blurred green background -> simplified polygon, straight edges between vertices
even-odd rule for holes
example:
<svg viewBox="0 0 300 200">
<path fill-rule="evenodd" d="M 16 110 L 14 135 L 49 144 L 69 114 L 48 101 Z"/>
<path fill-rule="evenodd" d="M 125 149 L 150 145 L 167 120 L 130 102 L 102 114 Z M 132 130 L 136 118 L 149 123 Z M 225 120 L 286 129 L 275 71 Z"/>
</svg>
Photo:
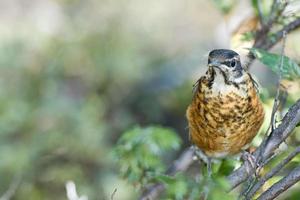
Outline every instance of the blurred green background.
<svg viewBox="0 0 300 200">
<path fill-rule="evenodd" d="M 114 199 L 135 199 L 138 192 L 118 175 L 118 168 L 112 159 L 111 152 L 121 134 L 135 125 L 146 126 L 154 124 L 173 128 L 183 140 L 182 148 L 189 146 L 185 110 L 191 99 L 192 93 L 192 85 L 205 69 L 207 53 L 213 48 L 230 47 L 230 31 L 226 32 L 229 22 L 213 1 L 197 0 L 157 0 L 151 1 L 137 0 L 0 0 L 0 192 L 0 196 L 5 193 L 14 180 L 21 180 L 12 199 L 66 199 L 65 184 L 68 180 L 74 181 L 78 189 L 78 193 L 87 195 L 91 199 L 109 199 L 115 188 L 119 189 Z M 252 69 L 264 87 L 274 90 L 275 75 L 266 78 L 265 74 L 270 72 L 264 67 Z M 288 51 L 292 57 L 299 58 L 299 44 Z M 290 37 L 299 41 L 299 32 Z M 171 161 L 173 155 L 165 161 Z"/>
</svg>

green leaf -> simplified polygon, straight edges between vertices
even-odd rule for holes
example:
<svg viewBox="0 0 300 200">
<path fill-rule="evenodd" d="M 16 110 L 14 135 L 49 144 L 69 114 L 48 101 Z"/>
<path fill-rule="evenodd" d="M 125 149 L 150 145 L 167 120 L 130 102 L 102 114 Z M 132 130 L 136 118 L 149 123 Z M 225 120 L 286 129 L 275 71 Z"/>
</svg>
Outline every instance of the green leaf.
<svg viewBox="0 0 300 200">
<path fill-rule="evenodd" d="M 264 50 L 255 48 L 251 48 L 250 51 L 258 60 L 268 67 L 273 71 L 278 74 L 279 74 L 280 68 L 279 70 L 281 55 L 270 53 Z M 300 78 L 300 68 L 298 64 L 287 56 L 284 56 L 282 69 L 282 73 L 283 77 L 289 79 L 293 79 Z"/>
<path fill-rule="evenodd" d="M 158 174 L 163 172 L 166 167 L 163 159 L 170 150 L 175 150 L 180 147 L 181 141 L 177 134 L 171 129 L 158 126 L 152 126 L 144 128 L 137 126 L 123 133 L 118 141 L 116 146 L 112 152 L 115 159 L 119 166 L 121 174 L 124 177 L 130 182 L 139 185 L 149 182 L 154 176 L 150 174 Z M 160 177 L 161 180 L 167 181 L 166 178 Z"/>
<path fill-rule="evenodd" d="M 157 175 L 156 174 L 155 179 L 156 179 L 161 182 L 167 184 L 174 184 L 176 182 L 175 178 L 167 175 L 161 174 Z"/>
<path fill-rule="evenodd" d="M 242 41 L 249 41 L 253 40 L 255 36 L 254 32 L 250 31 L 248 32 L 246 32 L 242 34 L 241 42 Z"/>
<path fill-rule="evenodd" d="M 219 175 L 223 175 L 225 176 L 232 172 L 236 164 L 236 162 L 234 160 L 226 159 L 222 161 L 220 166 L 218 172 Z"/>
<path fill-rule="evenodd" d="M 213 1 L 219 10 L 224 14 L 226 14 L 230 12 L 236 4 L 236 0 L 213 0 Z"/>
<path fill-rule="evenodd" d="M 164 181 L 162 181 L 166 183 L 166 191 L 167 195 L 169 198 L 178 200 L 185 199 L 184 197 L 188 194 L 188 190 L 189 190 L 191 185 L 190 185 L 188 180 L 187 177 L 180 173 L 179 173 L 174 176 L 175 177 L 170 177 L 168 178 L 167 176 L 163 177 Z"/>
</svg>

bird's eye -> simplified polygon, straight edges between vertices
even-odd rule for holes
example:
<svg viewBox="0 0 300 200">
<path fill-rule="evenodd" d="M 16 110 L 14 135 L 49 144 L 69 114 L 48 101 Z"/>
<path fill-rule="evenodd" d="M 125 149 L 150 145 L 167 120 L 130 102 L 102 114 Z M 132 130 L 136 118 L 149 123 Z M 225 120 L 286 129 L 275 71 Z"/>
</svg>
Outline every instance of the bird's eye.
<svg viewBox="0 0 300 200">
<path fill-rule="evenodd" d="M 230 66 L 233 67 L 237 66 L 236 65 L 236 60 L 234 60 L 230 62 Z"/>
</svg>

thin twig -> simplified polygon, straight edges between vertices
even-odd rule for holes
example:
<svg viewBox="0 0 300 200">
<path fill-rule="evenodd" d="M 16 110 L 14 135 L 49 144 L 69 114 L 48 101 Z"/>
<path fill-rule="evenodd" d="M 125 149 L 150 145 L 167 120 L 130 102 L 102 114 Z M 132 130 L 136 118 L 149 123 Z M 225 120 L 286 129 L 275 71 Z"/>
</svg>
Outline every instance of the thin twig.
<svg viewBox="0 0 300 200">
<path fill-rule="evenodd" d="M 268 133 L 271 128 L 271 134 L 275 128 L 276 124 L 275 125 L 276 113 L 279 107 L 280 101 L 281 103 L 280 94 L 280 90 L 281 92 L 280 85 L 282 80 L 282 76 L 284 56 L 284 52 L 286 41 L 286 32 L 284 32 L 282 45 L 280 61 L 279 66 L 279 73 L 277 82 L 276 87 L 276 94 L 275 96 L 273 105 L 272 110 L 270 124 L 267 130 L 267 134 L 262 143 L 262 145 L 266 145 L 270 136 L 268 136 Z"/>
<path fill-rule="evenodd" d="M 21 176 L 20 174 L 16 174 L 13 179 L 11 183 L 10 184 L 9 188 L 7 190 L 0 198 L 0 200 L 9 200 L 13 197 L 16 192 L 18 188 L 21 183 Z"/>
<path fill-rule="evenodd" d="M 286 35 L 287 34 L 296 29 L 300 27 L 300 16 L 293 21 L 286 25 L 280 30 L 273 34 L 272 39 L 269 39 L 265 37 L 262 37 L 262 39 L 260 39 L 261 42 L 256 41 L 254 45 L 253 44 L 253 48 L 260 48 L 265 50 L 269 50 L 271 48 L 281 40 L 285 31 Z M 248 55 L 248 60 L 246 64 L 245 68 L 249 68 L 255 59 L 254 55 L 253 55 L 250 51 Z"/>
<path fill-rule="evenodd" d="M 117 188 L 115 188 L 111 195 L 111 200 L 114 200 L 114 197 L 117 191 Z"/>
<path fill-rule="evenodd" d="M 274 199 L 289 188 L 299 181 L 300 181 L 300 167 L 298 167 L 293 170 L 286 176 L 279 181 L 273 185 L 266 191 L 259 196 L 257 200 L 270 200 Z"/>
<path fill-rule="evenodd" d="M 275 128 L 275 118 L 277 110 L 278 110 L 279 104 L 282 100 L 281 98 L 280 100 L 280 94 L 281 88 L 280 90 L 280 85 L 282 78 L 282 73 L 284 56 L 284 52 L 286 41 L 286 34 L 285 32 L 282 44 L 281 54 L 279 66 L 279 72 L 276 89 L 276 94 L 275 96 L 273 105 L 272 110 L 270 123 L 265 135 L 265 136 L 261 144 L 261 146 L 265 146 L 267 144 L 269 137 L 270 139 L 269 133 L 269 132 L 271 128 L 271 132 L 270 134 L 272 134 L 272 133 Z M 259 163 L 262 160 L 258 160 Z M 261 154 L 261 150 L 259 153 Z M 263 150 L 263 148 L 260 149 Z M 281 97 L 283 97 L 282 95 Z M 261 157 L 260 155 L 259 157 Z M 262 167 L 261 165 L 260 167 Z"/>
<path fill-rule="evenodd" d="M 255 48 L 259 48 L 259 46 L 263 44 L 267 38 L 268 34 L 270 31 L 274 23 L 276 23 L 278 19 L 281 15 L 285 9 L 287 5 L 287 2 L 280 3 L 278 0 L 273 0 L 273 3 L 271 9 L 270 16 L 267 22 L 268 23 L 263 24 L 261 29 L 257 31 L 255 40 L 254 45 Z"/>
<path fill-rule="evenodd" d="M 277 20 L 280 14 L 285 8 L 285 6 L 281 9 L 276 12 L 277 9 L 279 4 L 278 0 L 273 0 L 273 2 L 271 8 L 270 14 L 267 22 L 265 22 L 261 23 L 262 26 L 260 30 L 257 31 L 256 36 L 255 44 L 262 38 L 264 38 L 267 34 L 276 20 Z M 261 6 L 261 1 L 257 1 L 258 5 L 258 9 L 261 16 L 262 15 Z"/>
<path fill-rule="evenodd" d="M 280 90 L 280 86 L 282 78 L 282 72 L 284 56 L 284 52 L 286 40 L 286 32 L 284 32 L 283 35 L 283 43 L 281 53 L 280 63 L 279 68 L 279 72 L 277 84 L 277 89 L 275 98 L 272 110 L 271 120 L 270 125 L 271 123 L 271 130 L 272 132 L 275 128 L 275 116 L 279 106 L 280 100 L 279 102 Z"/>
<path fill-rule="evenodd" d="M 255 184 L 249 192 L 247 196 L 246 195 L 246 199 L 251 199 L 256 193 L 265 183 L 267 181 L 280 171 L 285 165 L 291 161 L 294 157 L 300 153 L 300 147 L 298 147 L 283 160 L 269 172 Z"/>
<path fill-rule="evenodd" d="M 265 19 L 263 15 L 261 4 L 261 1 L 257 1 L 257 7 L 259 19 L 262 26 L 266 25 L 265 24 Z M 275 2 L 276 0 L 273 1 Z"/>
<path fill-rule="evenodd" d="M 275 129 L 275 125 L 276 113 L 279 107 L 280 101 L 281 103 L 280 96 L 280 86 L 282 78 L 282 72 L 284 56 L 284 52 L 286 41 L 286 32 L 283 37 L 280 61 L 279 62 L 279 73 L 277 83 L 276 89 L 277 88 L 272 110 L 270 123 L 269 127 L 266 132 L 265 136 L 262 143 L 263 146 L 267 144 L 270 137 L 270 135 L 268 137 L 268 133 L 271 128 L 271 133 L 270 133 L 271 135 L 274 129 Z M 253 184 L 247 186 L 246 189 L 241 191 L 241 195 L 248 196 L 248 194 L 251 190 L 254 185 L 255 181 L 253 176 L 250 176 L 249 175 L 247 183 L 248 182 Z M 258 169 L 260 169 L 263 167 L 261 163 L 262 161 L 261 156 L 262 155 L 258 156 L 258 160 L 256 162 L 260 165 Z M 266 164 L 266 162 L 263 162 L 263 164 Z M 261 151 L 260 154 L 262 153 Z"/>
<path fill-rule="evenodd" d="M 273 35 L 272 40 L 268 40 L 268 42 L 267 42 L 260 47 L 261 48 L 266 49 L 270 49 L 272 47 L 283 37 L 284 33 L 288 33 L 300 27 L 300 17 L 296 18 L 296 19 L 285 26 L 280 30 Z"/>
</svg>

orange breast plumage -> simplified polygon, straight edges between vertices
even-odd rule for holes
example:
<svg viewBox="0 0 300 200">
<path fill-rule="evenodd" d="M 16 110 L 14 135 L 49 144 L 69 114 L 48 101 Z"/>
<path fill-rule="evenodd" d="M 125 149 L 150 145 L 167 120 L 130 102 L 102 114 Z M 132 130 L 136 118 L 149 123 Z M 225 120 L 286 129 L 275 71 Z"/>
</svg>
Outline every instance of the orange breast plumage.
<svg viewBox="0 0 300 200">
<path fill-rule="evenodd" d="M 190 138 L 192 142 L 204 152 L 208 157 L 222 157 L 238 153 L 244 148 L 249 145 L 258 132 L 264 120 L 264 112 L 262 104 L 258 95 L 252 78 L 250 74 L 246 73 L 243 77 L 245 79 L 239 84 L 226 84 L 219 82 L 216 78 L 212 81 L 206 75 L 200 78 L 195 89 L 193 99 L 187 110 L 186 114 L 188 121 Z"/>
</svg>

